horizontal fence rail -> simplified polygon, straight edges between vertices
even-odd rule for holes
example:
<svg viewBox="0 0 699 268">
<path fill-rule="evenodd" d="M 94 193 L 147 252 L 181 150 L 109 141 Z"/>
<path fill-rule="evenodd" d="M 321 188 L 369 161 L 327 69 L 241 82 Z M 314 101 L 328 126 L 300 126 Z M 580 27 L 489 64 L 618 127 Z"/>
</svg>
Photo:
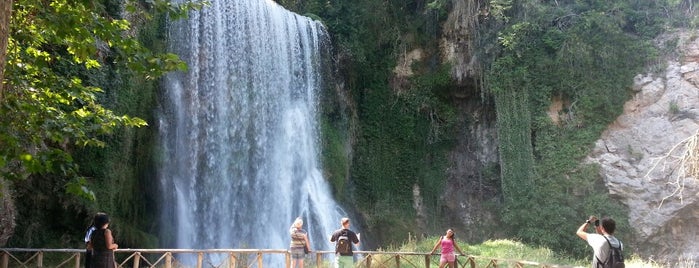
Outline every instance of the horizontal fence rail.
<svg viewBox="0 0 699 268">
<path fill-rule="evenodd" d="M 211 267 L 222 268 L 260 268 L 269 267 L 273 268 L 290 267 L 291 257 L 290 252 L 285 249 L 153 249 L 115 249 L 116 268 L 207 268 Z M 16 268 L 70 267 L 79 268 L 84 266 L 85 249 L 39 249 L 17 248 L 0 248 L 0 268 Z M 439 255 L 430 255 L 425 253 L 409 252 L 355 251 L 355 268 L 422 268 L 439 267 Z M 547 268 L 579 268 L 581 267 L 548 264 L 521 260 L 499 259 L 467 255 L 457 255 L 457 268 L 464 268 L 532 267 Z M 309 254 L 305 261 L 305 267 L 326 268 L 333 267 L 334 251 L 314 251 Z"/>
</svg>

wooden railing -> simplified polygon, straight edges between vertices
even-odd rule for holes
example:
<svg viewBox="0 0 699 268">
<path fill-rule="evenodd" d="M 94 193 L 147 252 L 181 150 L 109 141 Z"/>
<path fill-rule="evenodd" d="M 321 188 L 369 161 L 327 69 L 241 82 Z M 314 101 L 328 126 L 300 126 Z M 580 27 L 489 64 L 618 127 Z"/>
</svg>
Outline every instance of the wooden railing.
<svg viewBox="0 0 699 268">
<path fill-rule="evenodd" d="M 279 266 L 290 267 L 291 254 L 285 249 L 209 249 L 205 250 L 187 249 L 119 249 L 114 252 L 118 268 L 139 268 L 143 267 L 156 268 L 202 268 L 206 267 L 229 268 L 264 268 L 265 266 L 275 268 Z M 79 268 L 84 266 L 83 262 L 85 249 L 37 249 L 15 248 L 0 248 L 0 268 L 17 267 L 17 268 L 50 267 L 54 268 L 69 267 Z M 355 268 L 422 268 L 439 267 L 439 256 L 422 253 L 407 252 L 355 251 Z M 535 267 L 546 268 L 574 268 L 576 267 L 540 263 L 527 261 L 489 258 L 469 255 L 457 257 L 457 268 Z M 305 261 L 306 267 L 325 268 L 333 267 L 334 251 L 314 251 Z"/>
</svg>

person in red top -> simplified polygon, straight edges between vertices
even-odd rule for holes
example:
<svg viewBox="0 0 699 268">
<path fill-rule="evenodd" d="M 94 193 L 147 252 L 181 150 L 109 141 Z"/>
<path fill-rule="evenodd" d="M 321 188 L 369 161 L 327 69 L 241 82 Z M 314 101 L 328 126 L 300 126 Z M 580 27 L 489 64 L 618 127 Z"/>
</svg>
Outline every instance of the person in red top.
<svg viewBox="0 0 699 268">
<path fill-rule="evenodd" d="M 459 248 L 454 238 L 454 232 L 452 229 L 448 229 L 445 236 L 441 236 L 435 245 L 430 253 L 430 255 L 434 254 L 437 248 L 441 245 L 441 255 L 439 268 L 443 268 L 448 263 L 450 268 L 454 268 L 455 266 L 456 256 L 454 252 L 454 249 L 458 250 L 459 254 L 464 255 L 463 251 Z"/>
</svg>

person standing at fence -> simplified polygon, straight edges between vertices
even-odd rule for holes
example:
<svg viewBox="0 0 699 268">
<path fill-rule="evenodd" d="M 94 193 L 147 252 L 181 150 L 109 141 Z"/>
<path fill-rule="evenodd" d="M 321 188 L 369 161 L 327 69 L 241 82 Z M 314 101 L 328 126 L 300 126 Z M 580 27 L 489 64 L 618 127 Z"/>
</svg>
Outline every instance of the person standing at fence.
<svg viewBox="0 0 699 268">
<path fill-rule="evenodd" d="M 330 238 L 330 242 L 335 242 L 335 253 L 336 255 L 334 267 L 337 268 L 352 268 L 354 264 L 352 246 L 351 244 L 359 245 L 360 239 L 360 234 L 357 234 L 349 229 L 350 225 L 350 221 L 349 218 L 341 218 L 341 228 L 333 232 Z"/>
<path fill-rule="evenodd" d="M 587 244 L 593 249 L 592 268 L 601 267 L 607 267 L 603 265 L 611 262 L 613 253 L 612 249 L 623 250 L 623 243 L 613 235 L 617 226 L 613 219 L 606 217 L 601 220 L 594 216 L 590 216 L 584 223 L 580 225 L 576 232 L 576 235 L 587 242 Z M 595 229 L 595 233 L 587 233 L 586 230 L 589 226 L 593 226 Z M 621 260 L 613 260 L 616 261 L 621 261 L 616 267 L 624 267 L 622 255 Z"/>
<path fill-rule="evenodd" d="M 85 268 L 89 268 L 91 267 L 92 249 L 90 243 L 89 244 L 91 237 L 92 233 L 96 230 L 96 228 L 94 224 L 94 219 L 88 228 L 85 235 L 84 240 L 86 248 L 85 255 Z"/>
<path fill-rule="evenodd" d="M 439 268 L 443 268 L 448 263 L 450 268 L 455 268 L 456 256 L 454 250 L 456 249 L 462 255 L 464 255 L 463 251 L 459 248 L 456 242 L 454 237 L 455 233 L 452 229 L 447 229 L 445 236 L 441 236 L 435 245 L 430 253 L 430 255 L 434 254 L 437 248 L 441 246 L 441 252 L 440 263 Z"/>
<path fill-rule="evenodd" d="M 115 268 L 116 264 L 115 265 L 114 251 L 119 247 L 114 242 L 111 230 L 108 228 L 110 220 L 107 214 L 100 212 L 95 215 L 94 222 L 96 229 L 92 233 L 90 238 L 89 245 L 92 249 L 91 268 Z"/>
<path fill-rule="evenodd" d="M 304 259 L 307 253 L 311 251 L 308 236 L 306 231 L 302 229 L 303 225 L 303 221 L 299 216 L 293 223 L 290 228 L 291 244 L 290 242 L 291 262 L 291 268 L 297 268 L 295 267 L 304 268 Z"/>
</svg>

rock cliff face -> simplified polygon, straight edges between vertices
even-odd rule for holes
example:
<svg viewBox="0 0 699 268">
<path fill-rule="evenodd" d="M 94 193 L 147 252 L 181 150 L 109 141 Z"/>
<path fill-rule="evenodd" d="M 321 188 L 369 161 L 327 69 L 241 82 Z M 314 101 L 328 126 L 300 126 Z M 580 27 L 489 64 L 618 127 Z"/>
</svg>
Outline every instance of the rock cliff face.
<svg viewBox="0 0 699 268">
<path fill-rule="evenodd" d="M 625 105 L 623 114 L 603 133 L 587 160 L 598 164 L 610 194 L 627 205 L 630 211 L 629 220 L 633 230 L 634 241 L 628 243 L 626 247 L 648 259 L 674 262 L 699 262 L 699 182 L 697 178 L 686 176 L 680 167 L 683 154 L 687 153 L 688 142 L 697 137 L 699 126 L 699 40 L 694 33 L 671 35 L 660 41 L 664 44 L 678 44 L 677 51 L 680 56 L 668 60 L 664 68 L 651 74 L 638 75 L 634 82 L 634 97 Z M 474 181 L 474 178 L 487 178 L 487 169 L 497 162 L 497 140 L 493 112 L 488 110 L 478 97 L 477 78 L 479 71 L 472 50 L 474 20 L 478 15 L 478 1 L 452 0 L 453 9 L 447 21 L 443 26 L 443 36 L 440 42 L 443 60 L 452 63 L 452 77 L 465 89 L 461 106 L 464 125 L 461 141 L 451 155 L 452 164 L 448 173 L 450 177 L 444 196 L 446 209 L 453 212 L 455 223 L 470 226 L 482 221 L 488 222 L 494 219 L 481 204 L 496 201 L 499 187 L 495 181 Z M 478 233 L 466 233 L 467 239 L 478 239 Z"/>
<path fill-rule="evenodd" d="M 588 160 L 599 164 L 610 194 L 616 197 L 629 207 L 629 220 L 639 242 L 632 246 L 646 258 L 665 259 L 673 261 L 699 260 L 699 187 L 697 178 L 686 176 L 681 166 L 683 157 L 699 128 L 699 39 L 689 34 L 679 34 L 667 38 L 679 41 L 678 51 L 682 55 L 675 59 L 668 60 L 666 69 L 653 74 L 638 75 L 634 82 L 635 97 L 625 104 L 623 113 L 601 136 Z"/>
<path fill-rule="evenodd" d="M 452 4 L 452 10 L 442 28 L 442 36 L 439 43 L 442 61 L 451 63 L 451 74 L 460 90 L 455 90 L 453 97 L 457 100 L 461 125 L 458 142 L 449 155 L 450 164 L 447 173 L 447 187 L 443 193 L 444 209 L 451 215 L 450 224 L 464 231 L 458 235 L 472 242 L 490 238 L 497 229 L 492 227 L 497 220 L 497 216 L 486 204 L 495 204 L 499 202 L 500 196 L 498 171 L 498 147 L 494 108 L 483 99 L 480 82 L 481 72 L 479 62 L 473 52 L 476 22 L 479 13 L 480 1 L 454 0 Z"/>
</svg>

